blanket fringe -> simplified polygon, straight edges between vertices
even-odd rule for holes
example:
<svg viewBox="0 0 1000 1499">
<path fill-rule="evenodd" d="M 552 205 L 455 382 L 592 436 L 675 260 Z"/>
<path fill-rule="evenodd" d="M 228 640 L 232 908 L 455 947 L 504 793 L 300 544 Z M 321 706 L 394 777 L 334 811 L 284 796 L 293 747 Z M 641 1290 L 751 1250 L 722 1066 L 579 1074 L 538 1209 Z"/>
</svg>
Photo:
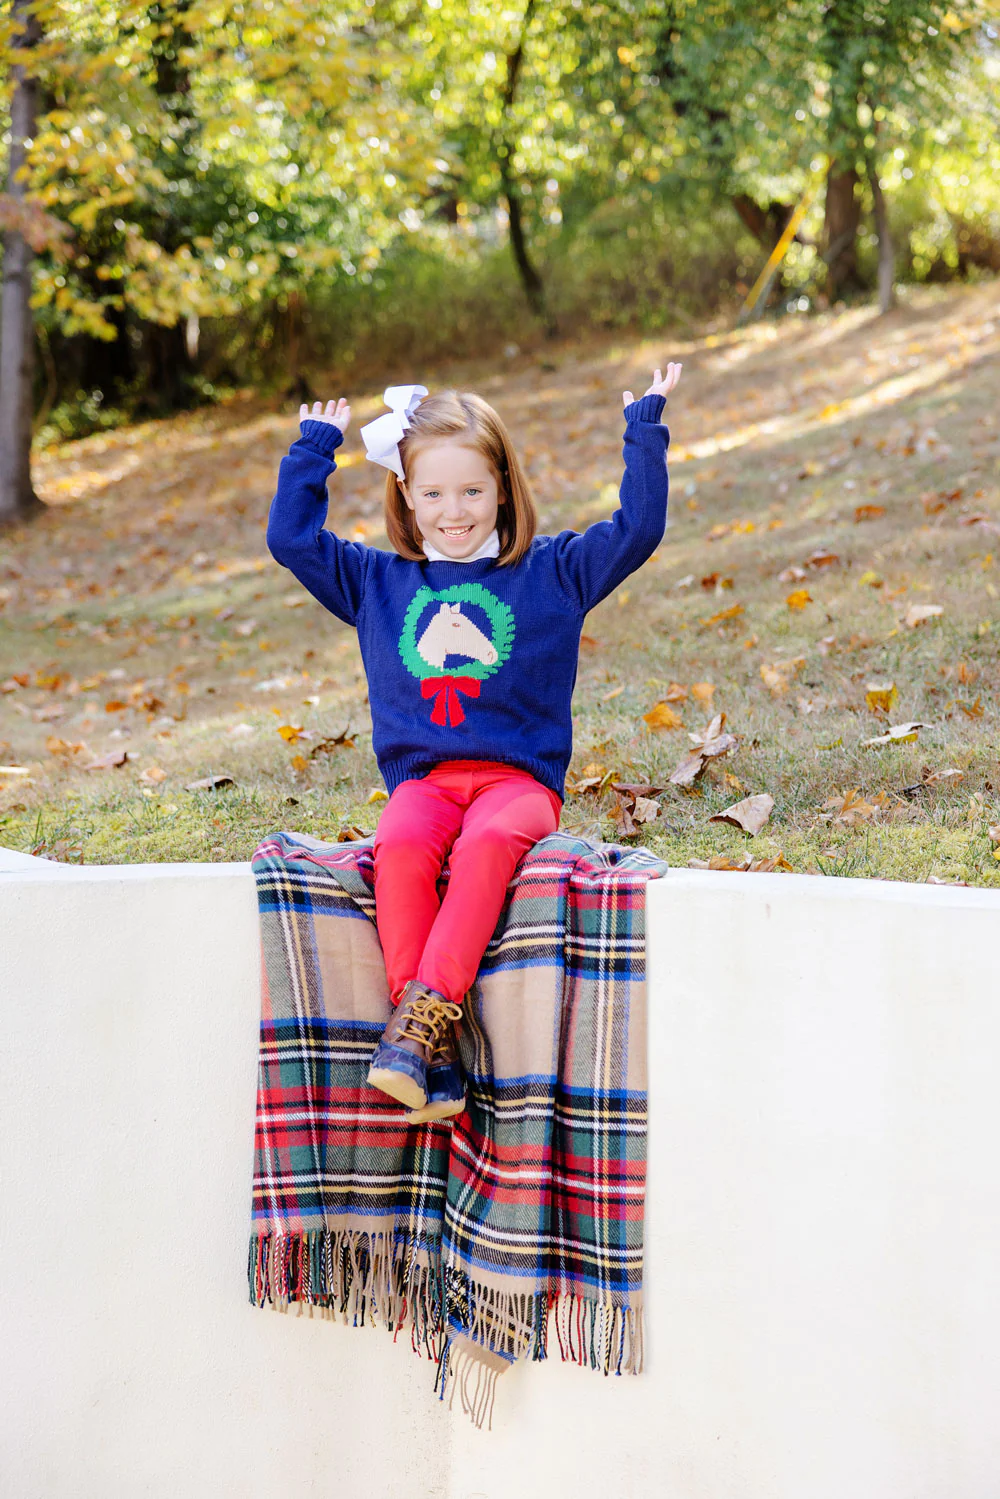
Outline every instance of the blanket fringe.
<svg viewBox="0 0 1000 1499">
<path fill-rule="evenodd" d="M 569 1294 L 509 1293 L 480 1283 L 452 1266 L 442 1269 L 440 1243 L 408 1237 L 339 1228 L 251 1236 L 247 1272 L 251 1304 L 286 1311 L 290 1304 L 356 1326 L 377 1322 L 396 1334 L 409 1327 L 413 1348 L 439 1363 L 437 1386 L 443 1399 L 448 1386 L 452 1404 L 458 1389 L 463 1410 L 479 1425 L 490 1421 L 498 1371 L 477 1359 L 469 1344 L 508 1364 L 524 1357 L 537 1362 L 548 1357 L 548 1325 L 551 1312 L 562 1359 L 606 1374 L 639 1374 L 643 1366 L 643 1313 L 641 1296 L 628 1307 Z M 448 1341 L 453 1334 L 462 1335 L 465 1347 L 453 1350 Z"/>
<path fill-rule="evenodd" d="M 439 1247 L 402 1236 L 362 1232 L 346 1229 L 320 1230 L 251 1236 L 248 1260 L 249 1302 L 261 1308 L 268 1304 L 283 1312 L 294 1302 L 301 1314 L 302 1308 L 356 1326 L 377 1322 L 395 1334 L 409 1325 L 412 1347 L 438 1362 L 441 1354 L 441 1327 L 440 1290 L 436 1268 L 440 1255 Z"/>
</svg>

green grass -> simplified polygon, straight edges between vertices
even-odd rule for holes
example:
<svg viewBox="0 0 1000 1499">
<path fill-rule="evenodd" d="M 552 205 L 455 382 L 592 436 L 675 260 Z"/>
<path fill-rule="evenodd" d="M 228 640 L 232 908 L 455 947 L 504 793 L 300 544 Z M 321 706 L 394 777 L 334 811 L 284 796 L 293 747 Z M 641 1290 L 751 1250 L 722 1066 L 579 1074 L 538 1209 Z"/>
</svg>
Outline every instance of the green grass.
<svg viewBox="0 0 1000 1499">
<path fill-rule="evenodd" d="M 782 857 L 795 870 L 819 875 L 1000 884 L 989 828 L 1000 823 L 998 741 L 1000 608 L 1000 294 L 994 286 L 920 294 L 885 320 L 861 310 L 661 344 L 623 342 L 521 358 L 502 373 L 469 363 L 427 378 L 480 390 L 510 422 L 549 530 L 584 525 L 613 511 L 621 469 L 620 390 L 645 388 L 652 365 L 683 358 L 684 380 L 671 406 L 671 523 L 656 557 L 589 616 L 576 693 L 573 781 L 585 766 L 659 788 L 660 816 L 639 837 L 670 861 Z M 278 460 L 295 433 L 295 419 L 246 396 L 217 409 L 88 439 L 44 455 L 38 476 L 51 510 L 32 528 L 0 537 L 0 679 L 26 678 L 0 696 L 0 762 L 27 767 L 29 777 L 0 778 L 0 843 L 72 862 L 246 859 L 261 836 L 280 827 L 332 838 L 350 824 L 373 830 L 381 807 L 357 640 L 266 556 L 262 529 Z M 330 525 L 380 545 L 380 479 L 351 432 L 332 491 Z M 688 792 L 669 785 L 669 774 L 714 711 L 724 711 L 740 746 Z M 755 840 L 708 817 L 745 795 L 765 790 L 776 799 L 772 819 Z M 562 824 L 615 839 L 614 793 L 568 796 Z M 650 732 L 642 717 L 671 685 L 712 682 L 712 702 L 674 701 L 684 727 Z M 916 742 L 871 748 L 864 741 L 907 719 L 927 723 Z M 887 717 L 865 702 L 869 683 L 894 681 L 898 697 Z M 868 807 L 846 825 L 827 802 L 857 790 Z M 214 794 L 184 790 L 189 781 L 225 772 L 237 785 Z M 132 758 L 118 769 L 84 771 L 88 761 L 124 748 Z M 932 602 L 944 613 L 913 629 L 904 622 L 908 608 Z M 354 399 L 356 426 L 381 409 L 377 391 Z M 838 560 L 782 581 L 821 547 Z M 789 662 L 786 691 L 773 696 L 762 675 Z M 355 744 L 309 755 L 350 725 Z M 285 743 L 277 728 L 291 723 L 311 736 Z M 786 602 L 800 588 L 810 595 L 800 610 Z M 864 504 L 882 512 L 855 519 Z"/>
</svg>

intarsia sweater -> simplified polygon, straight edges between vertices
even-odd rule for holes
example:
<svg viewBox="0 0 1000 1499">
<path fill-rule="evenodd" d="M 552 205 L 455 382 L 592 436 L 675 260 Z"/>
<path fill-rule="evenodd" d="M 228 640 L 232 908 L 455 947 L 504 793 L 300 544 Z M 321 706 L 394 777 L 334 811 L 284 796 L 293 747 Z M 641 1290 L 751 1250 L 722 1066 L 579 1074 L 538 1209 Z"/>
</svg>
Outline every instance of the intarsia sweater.
<svg viewBox="0 0 1000 1499">
<path fill-rule="evenodd" d="M 666 455 L 670 434 L 661 421 L 665 398 L 649 394 L 626 406 L 620 509 L 583 531 L 536 536 L 518 564 L 500 566 L 493 557 L 471 562 L 405 560 L 396 553 L 345 540 L 323 528 L 328 506 L 327 482 L 343 435 L 337 426 L 308 419 L 281 464 L 266 535 L 270 552 L 336 617 L 357 628 L 369 689 L 374 751 L 389 793 L 404 780 L 423 776 L 442 760 L 485 760 L 520 766 L 562 797 L 572 746 L 571 701 L 576 679 L 581 631 L 586 614 L 649 558 L 664 534 L 668 494 Z"/>
</svg>

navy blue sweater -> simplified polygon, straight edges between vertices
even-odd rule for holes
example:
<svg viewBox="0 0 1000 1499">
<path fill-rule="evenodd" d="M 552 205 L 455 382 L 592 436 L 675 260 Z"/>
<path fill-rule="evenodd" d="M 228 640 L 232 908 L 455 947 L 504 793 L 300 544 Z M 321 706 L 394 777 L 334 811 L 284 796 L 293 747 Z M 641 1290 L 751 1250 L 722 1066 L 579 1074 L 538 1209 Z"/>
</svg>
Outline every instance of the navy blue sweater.
<svg viewBox="0 0 1000 1499">
<path fill-rule="evenodd" d="M 281 465 L 267 531 L 269 551 L 334 615 L 356 628 L 369 687 L 374 751 L 388 790 L 448 759 L 498 761 L 522 767 L 561 797 L 572 748 L 571 702 L 577 671 L 580 636 L 586 613 L 646 561 L 662 539 L 666 522 L 668 429 L 660 423 L 665 398 L 650 394 L 626 406 L 620 507 L 611 518 L 584 530 L 537 537 L 516 565 L 499 565 L 493 557 L 472 563 L 404 560 L 397 553 L 343 540 L 323 527 L 328 507 L 327 480 L 343 435 L 335 425 L 306 420 Z"/>
</svg>

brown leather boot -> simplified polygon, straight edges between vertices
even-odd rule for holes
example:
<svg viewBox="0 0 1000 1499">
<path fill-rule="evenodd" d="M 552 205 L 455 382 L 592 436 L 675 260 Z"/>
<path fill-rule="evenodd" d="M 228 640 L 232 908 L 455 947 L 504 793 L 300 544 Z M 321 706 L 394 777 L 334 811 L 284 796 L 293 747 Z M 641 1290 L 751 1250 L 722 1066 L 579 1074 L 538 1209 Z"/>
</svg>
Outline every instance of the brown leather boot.
<svg viewBox="0 0 1000 1499">
<path fill-rule="evenodd" d="M 460 1018 L 462 1008 L 415 980 L 411 980 L 407 985 L 374 1053 L 368 1074 L 368 1083 L 412 1109 L 422 1108 L 428 1102 L 427 1073 L 437 1043 L 453 1020 Z"/>
</svg>

